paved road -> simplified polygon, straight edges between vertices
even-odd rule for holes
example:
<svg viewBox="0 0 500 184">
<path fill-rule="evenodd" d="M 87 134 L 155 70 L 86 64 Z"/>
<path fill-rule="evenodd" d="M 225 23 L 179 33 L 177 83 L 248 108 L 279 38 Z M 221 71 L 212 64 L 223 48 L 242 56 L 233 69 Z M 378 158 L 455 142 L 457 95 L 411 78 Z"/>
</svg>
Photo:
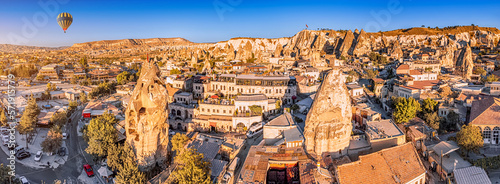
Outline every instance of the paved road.
<svg viewBox="0 0 500 184">
<path fill-rule="evenodd" d="M 50 168 L 40 169 L 35 169 L 24 166 L 21 164 L 16 164 L 16 174 L 20 176 L 25 176 L 30 182 L 34 184 L 47 183 L 52 183 L 56 179 L 65 181 L 68 183 L 82 183 L 77 178 L 83 173 L 82 164 L 87 163 L 93 165 L 92 158 L 91 156 L 85 153 L 83 149 L 87 147 L 86 142 L 82 138 L 78 136 L 77 128 L 78 122 L 81 116 L 81 110 L 78 110 L 70 117 L 72 121 L 66 126 L 66 131 L 69 135 L 69 137 L 66 141 L 68 152 L 68 160 L 62 165 L 55 169 Z M 2 151 L 0 151 L 0 158 L 7 158 L 7 155 Z M 99 177 L 95 177 L 91 179 L 96 183 L 100 183 Z M 0 163 L 8 164 L 6 159 L 1 159 Z M 98 167 L 93 169 L 97 172 Z M 85 161 L 88 160 L 89 162 Z"/>
</svg>

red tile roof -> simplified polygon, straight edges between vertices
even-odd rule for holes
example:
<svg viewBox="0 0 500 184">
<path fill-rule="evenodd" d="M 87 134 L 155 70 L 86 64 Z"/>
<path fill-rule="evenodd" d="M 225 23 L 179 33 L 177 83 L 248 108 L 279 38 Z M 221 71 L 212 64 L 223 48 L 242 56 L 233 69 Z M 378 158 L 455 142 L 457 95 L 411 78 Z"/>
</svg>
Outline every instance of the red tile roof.
<svg viewBox="0 0 500 184">
<path fill-rule="evenodd" d="M 406 143 L 406 144 L 382 150 L 371 154 L 360 156 L 360 160 L 352 163 L 342 165 L 337 167 L 338 182 L 342 184 L 344 183 L 348 184 L 353 183 L 382 183 L 386 184 L 393 183 L 406 183 L 424 174 L 426 171 L 412 143 Z"/>
<path fill-rule="evenodd" d="M 420 71 L 416 70 L 411 70 L 409 71 L 410 75 L 422 75 L 422 73 Z"/>
<path fill-rule="evenodd" d="M 409 70 L 409 68 L 410 70 L 409 65 L 405 64 L 400 65 L 397 69 L 398 70 Z"/>
<path fill-rule="evenodd" d="M 433 86 L 434 86 L 438 85 L 439 81 L 440 80 L 430 80 L 426 81 L 415 81 L 414 80 L 413 85 L 405 86 L 399 86 L 405 88 L 412 90 L 416 90 L 420 89 L 431 88 Z"/>
<path fill-rule="evenodd" d="M 477 125 L 500 125 L 500 98 L 488 97 L 481 100 L 475 101 L 472 104 L 470 116 L 470 124 Z"/>
</svg>

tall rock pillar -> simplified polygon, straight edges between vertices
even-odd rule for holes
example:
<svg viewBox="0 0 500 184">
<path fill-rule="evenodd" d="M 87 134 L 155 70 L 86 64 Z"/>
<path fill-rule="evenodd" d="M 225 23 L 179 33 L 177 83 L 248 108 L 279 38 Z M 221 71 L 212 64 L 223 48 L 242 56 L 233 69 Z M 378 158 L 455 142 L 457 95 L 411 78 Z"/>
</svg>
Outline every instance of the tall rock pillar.
<svg viewBox="0 0 500 184">
<path fill-rule="evenodd" d="M 126 110 L 126 141 L 133 147 L 138 163 L 140 171 L 147 171 L 153 168 L 156 164 L 163 166 L 167 157 L 168 151 L 168 132 L 169 126 L 168 121 L 168 103 L 167 98 L 168 96 L 164 81 L 160 78 L 160 71 L 155 62 L 151 62 L 149 58 L 143 63 L 140 76 L 135 87 L 128 106 Z"/>
<path fill-rule="evenodd" d="M 349 94 L 345 84 L 345 79 L 340 69 L 335 68 L 328 73 L 317 93 L 311 108 L 307 116 L 305 123 L 304 136 L 305 134 L 305 145 L 306 149 L 310 154 L 314 153 L 318 155 L 318 156 L 326 152 L 331 153 L 336 153 L 333 155 L 343 155 L 347 154 L 347 149 L 349 145 L 350 137 L 352 130 L 351 118 L 352 114 L 351 104 Z"/>
</svg>

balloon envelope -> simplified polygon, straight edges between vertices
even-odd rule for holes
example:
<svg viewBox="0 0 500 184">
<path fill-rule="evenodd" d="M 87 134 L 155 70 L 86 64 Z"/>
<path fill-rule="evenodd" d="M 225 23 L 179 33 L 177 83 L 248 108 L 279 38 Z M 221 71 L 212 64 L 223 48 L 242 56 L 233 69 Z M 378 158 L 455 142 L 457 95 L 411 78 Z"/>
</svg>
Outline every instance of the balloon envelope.
<svg viewBox="0 0 500 184">
<path fill-rule="evenodd" d="M 71 14 L 65 12 L 60 14 L 59 14 L 57 18 L 57 21 L 60 26 L 64 31 L 66 34 L 66 31 L 71 24 L 72 24 L 73 20 L 73 18 Z"/>
</svg>

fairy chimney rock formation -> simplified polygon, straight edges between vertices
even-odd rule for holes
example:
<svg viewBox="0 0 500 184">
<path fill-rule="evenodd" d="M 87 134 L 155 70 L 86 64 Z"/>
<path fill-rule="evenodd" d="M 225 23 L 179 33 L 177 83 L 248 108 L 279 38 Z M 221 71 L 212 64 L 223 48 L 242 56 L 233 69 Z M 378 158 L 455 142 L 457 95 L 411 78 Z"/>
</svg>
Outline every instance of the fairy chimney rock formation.
<svg viewBox="0 0 500 184">
<path fill-rule="evenodd" d="M 334 155 L 346 155 L 352 129 L 351 118 L 352 112 L 350 98 L 345 83 L 345 78 L 342 74 L 342 71 L 335 66 L 328 74 L 317 93 L 311 108 L 306 119 L 304 133 L 306 141 L 305 142 L 305 147 L 310 154 L 322 155 L 324 153 L 334 153 Z"/>
<path fill-rule="evenodd" d="M 140 171 L 147 171 L 151 169 L 156 165 L 163 166 L 168 153 L 168 131 L 169 127 L 168 122 L 168 103 L 167 98 L 168 96 L 164 81 L 160 78 L 160 71 L 157 64 L 149 60 L 143 63 L 140 76 L 135 87 L 128 106 L 126 110 L 126 141 L 133 147 L 138 163 Z"/>
<path fill-rule="evenodd" d="M 462 77 L 466 79 L 470 79 L 472 74 L 474 65 L 472 57 L 472 52 L 470 46 L 467 45 L 466 47 L 462 48 L 462 49 L 459 56 L 458 57 L 458 61 L 457 59 L 456 65 L 458 69 L 459 75 L 460 73 Z"/>
</svg>

